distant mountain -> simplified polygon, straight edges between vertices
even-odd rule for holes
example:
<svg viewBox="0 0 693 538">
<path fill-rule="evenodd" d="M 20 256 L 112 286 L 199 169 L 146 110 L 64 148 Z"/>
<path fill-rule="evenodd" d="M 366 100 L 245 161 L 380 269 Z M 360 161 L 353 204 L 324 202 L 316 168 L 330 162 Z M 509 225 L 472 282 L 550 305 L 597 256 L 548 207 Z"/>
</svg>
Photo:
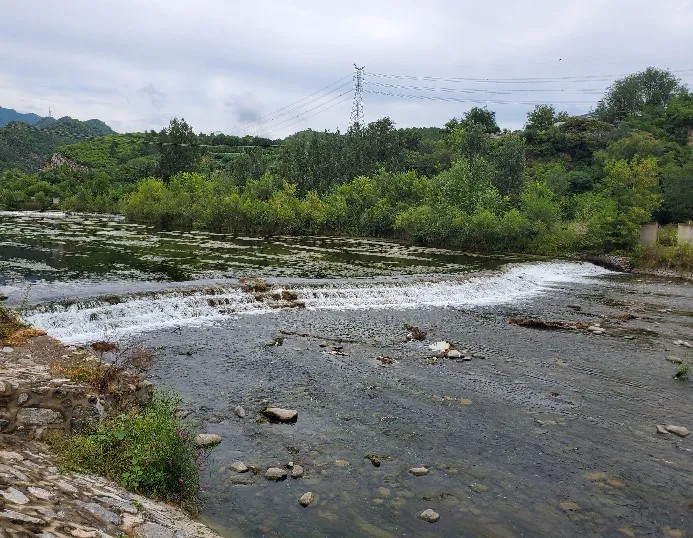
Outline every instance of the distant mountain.
<svg viewBox="0 0 693 538">
<path fill-rule="evenodd" d="M 41 168 L 58 146 L 60 146 L 114 133 L 112 129 L 102 121 L 94 119 L 86 121 L 81 121 L 66 116 L 59 119 L 49 118 L 40 118 L 34 125 L 19 121 L 12 121 L 0 128 L 0 170 L 16 167 L 28 172 L 35 172 Z"/>
<path fill-rule="evenodd" d="M 20 121 L 32 125 L 34 125 L 47 118 L 45 118 L 32 113 L 20 113 L 13 109 L 7 109 L 0 106 L 0 128 L 13 121 Z"/>
</svg>

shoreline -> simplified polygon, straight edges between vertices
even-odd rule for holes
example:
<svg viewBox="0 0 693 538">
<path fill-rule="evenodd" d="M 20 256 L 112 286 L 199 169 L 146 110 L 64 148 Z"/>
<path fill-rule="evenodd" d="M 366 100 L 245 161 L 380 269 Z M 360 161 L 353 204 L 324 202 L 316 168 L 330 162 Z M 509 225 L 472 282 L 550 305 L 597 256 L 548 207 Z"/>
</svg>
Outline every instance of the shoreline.
<svg viewBox="0 0 693 538">
<path fill-rule="evenodd" d="M 107 478 L 86 473 L 60 472 L 60 459 L 44 441 L 53 432 L 66 432 L 82 426 L 85 421 L 106 418 L 115 408 L 112 391 L 95 392 L 91 386 L 62 377 L 54 371 L 55 366 L 75 357 L 85 360 L 101 361 L 87 349 L 65 344 L 49 336 L 36 334 L 13 346 L 0 346 L 0 401 L 3 405 L 0 423 L 0 474 L 3 478 L 4 491 L 0 491 L 0 522 L 3 528 L 11 533 L 34 532 L 82 537 L 136 535 L 141 536 L 218 538 L 217 534 L 204 524 L 191 518 L 178 507 L 130 492 Z M 125 393 L 127 406 L 137 406 L 151 399 L 152 384 L 123 372 L 117 381 L 119 405 Z"/>
</svg>

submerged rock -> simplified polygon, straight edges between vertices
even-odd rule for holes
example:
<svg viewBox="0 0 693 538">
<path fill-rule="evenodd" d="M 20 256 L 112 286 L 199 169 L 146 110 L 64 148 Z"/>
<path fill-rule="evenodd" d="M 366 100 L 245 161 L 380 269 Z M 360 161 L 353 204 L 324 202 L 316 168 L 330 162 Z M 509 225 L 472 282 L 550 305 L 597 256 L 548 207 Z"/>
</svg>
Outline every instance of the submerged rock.
<svg viewBox="0 0 693 538">
<path fill-rule="evenodd" d="M 292 410 L 275 407 L 269 407 L 262 410 L 262 414 L 271 420 L 282 422 L 296 422 L 298 417 L 298 413 L 296 410 Z"/>
<path fill-rule="evenodd" d="M 242 461 L 238 461 L 233 463 L 229 468 L 238 473 L 244 473 L 248 471 L 250 469 Z"/>
<path fill-rule="evenodd" d="M 288 475 L 288 471 L 287 470 L 275 467 L 269 467 L 265 473 L 264 477 L 268 480 L 274 481 L 278 481 L 286 479 Z"/>
<path fill-rule="evenodd" d="M 220 436 L 216 434 L 202 433 L 196 435 L 193 442 L 196 448 L 205 448 L 213 446 L 219 444 L 222 440 Z"/>
<path fill-rule="evenodd" d="M 666 425 L 665 428 L 667 432 L 673 433 L 681 437 L 685 437 L 689 435 L 690 431 L 686 428 L 682 426 L 670 425 Z"/>
<path fill-rule="evenodd" d="M 304 474 L 304 470 L 303 466 L 299 465 L 294 465 L 291 472 L 291 477 L 295 479 L 301 478 Z"/>
<path fill-rule="evenodd" d="M 302 506 L 306 507 L 313 503 L 315 499 L 315 494 L 311 492 L 306 492 L 299 498 L 299 502 Z"/>
<path fill-rule="evenodd" d="M 430 349 L 442 355 L 446 354 L 446 353 L 452 349 L 452 344 L 446 341 L 439 341 L 430 345 Z"/>
<path fill-rule="evenodd" d="M 244 408 L 241 406 L 239 405 L 234 408 L 235 415 L 236 414 L 239 418 L 243 418 L 246 416 L 246 412 Z"/>
<path fill-rule="evenodd" d="M 440 515 L 432 509 L 427 509 L 419 514 L 419 518 L 430 523 L 436 522 L 440 519 Z"/>
<path fill-rule="evenodd" d="M 421 466 L 421 467 L 410 468 L 408 472 L 413 475 L 416 476 L 423 476 L 429 474 L 429 469 L 425 467 Z"/>
</svg>

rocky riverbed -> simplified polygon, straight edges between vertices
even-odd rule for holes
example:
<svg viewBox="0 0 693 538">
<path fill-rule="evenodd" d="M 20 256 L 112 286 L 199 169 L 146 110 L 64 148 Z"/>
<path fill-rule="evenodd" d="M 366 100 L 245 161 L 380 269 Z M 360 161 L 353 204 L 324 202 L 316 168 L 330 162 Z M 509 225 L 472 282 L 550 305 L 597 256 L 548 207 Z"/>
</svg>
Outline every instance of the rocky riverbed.
<svg viewBox="0 0 693 538">
<path fill-rule="evenodd" d="M 693 361 L 693 303 L 693 287 L 681 281 L 611 274 L 587 284 L 558 284 L 544 294 L 503 305 L 456 308 L 389 309 L 340 311 L 285 311 L 238 318 L 213 325 L 149 333 L 142 338 L 152 348 L 161 347 L 151 378 L 178 390 L 202 427 L 223 437 L 207 463 L 203 479 L 203 516 L 227 536 L 483 536 L 689 536 L 693 512 L 693 437 L 658 432 L 657 425 L 691 427 L 691 382 L 673 379 L 681 361 Z M 561 320 L 577 328 L 545 330 L 509 324 L 511 318 Z M 270 422 L 261 412 L 270 405 L 298 410 L 296 423 Z M 448 358 L 430 345 L 448 341 L 461 355 Z M 411 324 L 428 331 L 425 341 L 406 340 Z M 284 469 L 280 480 L 267 480 L 267 468 Z M 291 467 L 301 465 L 303 478 L 291 479 Z M 314 496 L 308 508 L 299 501 L 307 491 Z"/>
</svg>

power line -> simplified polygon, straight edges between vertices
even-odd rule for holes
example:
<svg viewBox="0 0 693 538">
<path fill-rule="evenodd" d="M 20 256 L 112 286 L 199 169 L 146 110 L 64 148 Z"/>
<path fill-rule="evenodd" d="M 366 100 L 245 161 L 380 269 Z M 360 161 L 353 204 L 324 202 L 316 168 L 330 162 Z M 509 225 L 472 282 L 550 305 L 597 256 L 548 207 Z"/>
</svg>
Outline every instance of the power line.
<svg viewBox="0 0 693 538">
<path fill-rule="evenodd" d="M 482 83 L 503 84 L 516 83 L 520 84 L 539 83 L 564 82 L 568 81 L 575 82 L 607 81 L 631 75 L 633 73 L 610 75 L 589 75 L 578 77 L 531 77 L 509 78 L 498 79 L 490 78 L 457 77 L 453 78 L 448 78 L 428 76 L 418 76 L 399 74 L 374 73 L 368 72 L 367 76 L 402 79 L 452 82 L 465 82 Z M 683 75 L 693 74 L 693 68 L 670 71 L 673 73 L 680 73 Z"/>
<path fill-rule="evenodd" d="M 277 113 L 291 106 L 296 105 L 325 90 L 346 79 L 351 78 L 352 74 L 349 74 L 308 95 L 297 101 L 288 104 L 251 121 L 244 122 L 234 125 L 229 129 L 234 129 L 246 125 L 253 124 Z"/>
<path fill-rule="evenodd" d="M 351 97 L 348 97 L 309 115 L 301 118 L 291 123 L 286 124 L 286 121 L 300 117 L 307 113 L 322 107 L 352 92 L 348 90 L 328 101 L 305 111 L 297 115 L 292 118 L 288 118 L 277 124 L 271 126 L 270 131 L 279 128 L 285 128 L 310 118 L 325 111 L 330 109 L 351 99 Z"/>
<path fill-rule="evenodd" d="M 261 121 L 257 121 L 242 128 L 243 132 L 249 132 L 250 129 L 260 127 L 266 124 L 269 124 L 284 116 L 307 106 L 312 105 L 326 98 L 331 94 L 350 85 L 350 83 L 348 82 L 337 87 L 323 95 L 315 99 L 310 100 L 303 104 L 286 109 L 281 113 L 265 119 Z M 351 89 L 337 96 L 339 97 L 345 93 L 350 93 Z M 330 103 L 331 100 L 325 101 Z"/>
<path fill-rule="evenodd" d="M 478 99 L 464 99 L 449 97 L 445 97 L 422 95 L 398 94 L 387 92 L 368 90 L 364 90 L 365 93 L 394 97 L 416 99 L 442 101 L 469 102 L 482 104 L 486 103 L 501 104 L 525 104 L 529 105 L 544 104 L 594 104 L 594 101 L 554 101 L 550 102 L 544 101 L 514 101 L 500 100 Z"/>
<path fill-rule="evenodd" d="M 532 88 L 522 88 L 497 90 L 464 88 L 454 88 L 422 86 L 417 86 L 372 82 L 368 81 L 366 85 L 381 87 L 403 89 L 409 89 L 425 91 L 434 91 L 456 93 L 463 93 L 474 94 L 483 93 L 505 95 L 511 95 L 516 92 L 531 92 L 529 93 L 539 92 L 546 93 L 557 92 L 561 93 L 565 91 L 572 92 L 576 92 L 603 95 L 606 89 L 598 89 L 594 88 L 584 89 L 570 89 L 566 90 L 562 89 Z"/>
</svg>

